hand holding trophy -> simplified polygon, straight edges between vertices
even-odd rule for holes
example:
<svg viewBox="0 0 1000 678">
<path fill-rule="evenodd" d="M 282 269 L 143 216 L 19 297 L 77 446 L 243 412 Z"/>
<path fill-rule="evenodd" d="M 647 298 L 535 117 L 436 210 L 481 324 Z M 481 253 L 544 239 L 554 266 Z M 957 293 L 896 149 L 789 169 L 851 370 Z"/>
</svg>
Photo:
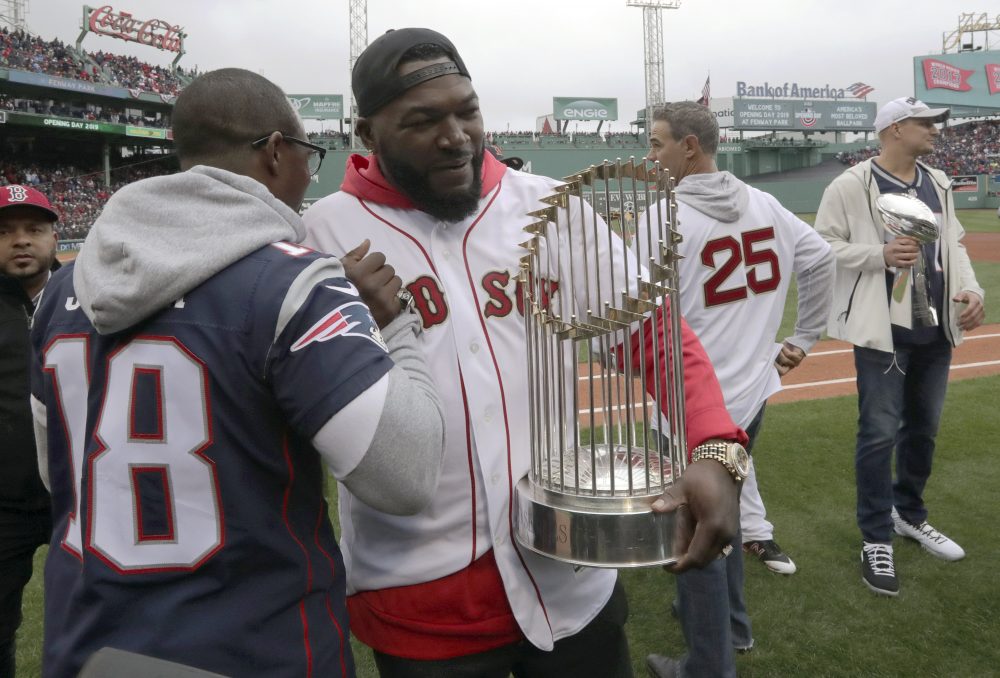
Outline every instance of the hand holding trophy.
<svg viewBox="0 0 1000 678">
<path fill-rule="evenodd" d="M 940 236 L 940 229 L 932 210 L 921 200 L 913 196 L 905 194 L 884 194 L 876 198 L 876 206 L 888 230 L 898 237 L 908 237 L 917 241 L 921 247 L 912 268 L 913 282 L 913 320 L 915 325 L 925 327 L 933 327 L 939 324 L 936 310 L 930 301 L 929 285 L 926 273 L 927 267 L 922 245 L 936 241 Z M 897 270 L 893 284 L 892 299 L 893 303 L 903 302 L 907 288 L 910 283 L 910 269 Z"/>
</svg>

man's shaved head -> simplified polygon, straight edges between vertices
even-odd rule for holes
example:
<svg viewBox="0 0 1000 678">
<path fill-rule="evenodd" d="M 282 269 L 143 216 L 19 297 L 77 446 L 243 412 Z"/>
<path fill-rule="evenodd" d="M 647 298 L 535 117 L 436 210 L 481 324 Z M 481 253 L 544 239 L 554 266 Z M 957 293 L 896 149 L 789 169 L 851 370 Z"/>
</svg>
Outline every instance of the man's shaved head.
<svg viewBox="0 0 1000 678">
<path fill-rule="evenodd" d="M 199 76 L 180 92 L 171 115 L 175 148 L 183 168 L 199 164 L 226 165 L 228 157 L 238 150 L 250 151 L 249 142 L 277 131 L 294 136 L 303 134 L 301 122 L 281 89 L 262 76 L 247 70 L 235 68 L 226 68 L 209 72 Z"/>
</svg>

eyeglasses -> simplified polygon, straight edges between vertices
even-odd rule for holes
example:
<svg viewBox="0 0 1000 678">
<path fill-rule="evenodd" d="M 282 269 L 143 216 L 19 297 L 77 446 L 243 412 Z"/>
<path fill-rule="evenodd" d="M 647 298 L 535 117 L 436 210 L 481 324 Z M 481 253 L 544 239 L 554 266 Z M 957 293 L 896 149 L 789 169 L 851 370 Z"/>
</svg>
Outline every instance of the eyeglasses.
<svg viewBox="0 0 1000 678">
<path fill-rule="evenodd" d="M 319 171 L 326 153 L 326 149 L 322 147 L 304 140 L 282 133 L 283 140 L 299 145 L 308 149 L 310 152 L 308 156 L 308 165 L 310 176 L 314 176 Z M 255 149 L 259 149 L 263 147 L 270 138 L 273 132 L 255 141 L 251 142 L 251 146 Z"/>
</svg>

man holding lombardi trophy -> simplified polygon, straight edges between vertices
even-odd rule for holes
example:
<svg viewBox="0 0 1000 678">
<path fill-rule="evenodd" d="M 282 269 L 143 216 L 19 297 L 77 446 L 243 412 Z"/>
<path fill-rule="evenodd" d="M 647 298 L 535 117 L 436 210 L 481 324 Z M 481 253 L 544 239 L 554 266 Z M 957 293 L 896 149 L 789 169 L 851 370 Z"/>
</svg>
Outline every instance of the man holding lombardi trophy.
<svg viewBox="0 0 1000 678">
<path fill-rule="evenodd" d="M 832 245 L 837 261 L 834 298 L 827 329 L 829 336 L 853 343 L 857 376 L 859 419 L 855 456 L 858 525 L 862 534 L 861 564 L 863 583 L 878 595 L 897 596 L 899 588 L 892 551 L 893 533 L 915 540 L 934 556 L 951 561 L 965 557 L 962 547 L 929 524 L 922 494 L 930 475 L 936 436 L 944 402 L 953 347 L 962 342 L 963 333 L 977 328 L 984 319 L 984 293 L 977 281 L 962 240 L 964 231 L 956 216 L 951 181 L 943 172 L 926 166 L 917 159 L 933 152 L 939 132 L 935 124 L 947 120 L 949 109 L 932 109 L 913 97 L 895 99 L 881 108 L 876 116 L 875 129 L 881 143 L 880 154 L 845 171 L 825 190 L 816 218 L 816 230 Z M 940 230 L 940 238 L 922 245 L 911 237 L 894 237 L 880 214 L 878 198 L 890 194 L 908 195 L 922 201 Z M 913 275 L 900 275 L 921 263 L 926 272 L 925 280 Z M 896 464 L 895 481 L 891 470 L 894 451 Z"/>
</svg>

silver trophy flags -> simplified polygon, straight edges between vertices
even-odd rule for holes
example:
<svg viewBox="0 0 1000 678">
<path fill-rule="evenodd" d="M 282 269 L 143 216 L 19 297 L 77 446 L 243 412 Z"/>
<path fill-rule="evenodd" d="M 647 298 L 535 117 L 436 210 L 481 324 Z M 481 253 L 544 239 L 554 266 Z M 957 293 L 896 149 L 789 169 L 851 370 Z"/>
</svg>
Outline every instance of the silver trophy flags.
<svg viewBox="0 0 1000 678">
<path fill-rule="evenodd" d="M 877 197 L 876 202 L 877 208 L 882 217 L 887 229 L 895 235 L 913 238 L 920 246 L 915 264 L 912 268 L 913 284 L 912 319 L 915 326 L 932 327 L 939 324 L 936 310 L 930 300 L 929 285 L 926 272 L 927 266 L 923 251 L 923 245 L 938 240 L 940 233 L 937 221 L 932 211 L 926 203 L 913 196 L 905 194 L 888 194 Z M 904 300 L 909 282 L 910 269 L 897 270 L 893 284 L 892 301 L 898 304 Z"/>
<path fill-rule="evenodd" d="M 673 183 L 664 169 L 633 160 L 602 163 L 568 177 L 553 195 L 543 200 L 549 207 L 533 212 L 520 270 L 528 350 L 531 469 L 516 487 L 515 533 L 520 544 L 541 554 L 580 566 L 624 567 L 671 563 L 681 556 L 691 533 L 687 510 L 653 514 L 649 505 L 679 478 L 687 462 L 679 307 L 675 267 L 677 242 Z"/>
</svg>

